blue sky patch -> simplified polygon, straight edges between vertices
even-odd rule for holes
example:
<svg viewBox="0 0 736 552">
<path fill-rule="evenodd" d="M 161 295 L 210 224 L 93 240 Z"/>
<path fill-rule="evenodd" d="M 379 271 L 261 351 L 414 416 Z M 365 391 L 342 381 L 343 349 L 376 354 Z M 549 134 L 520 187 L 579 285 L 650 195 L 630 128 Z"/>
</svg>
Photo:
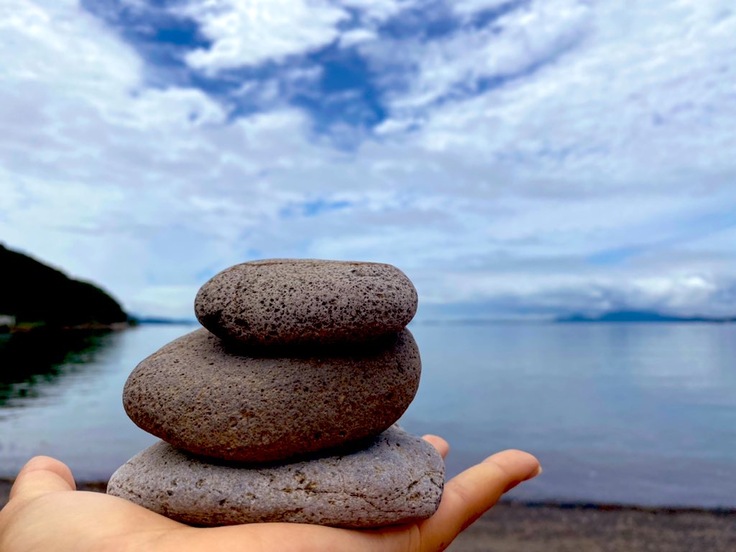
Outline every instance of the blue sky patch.
<svg viewBox="0 0 736 552">
<path fill-rule="evenodd" d="M 634 257 L 643 253 L 647 248 L 643 246 L 632 246 L 628 247 L 622 247 L 603 250 L 595 253 L 587 257 L 587 262 L 592 265 L 597 266 L 614 266 L 619 265 Z"/>
<path fill-rule="evenodd" d="M 331 200 L 323 198 L 318 198 L 309 200 L 283 208 L 280 212 L 281 217 L 285 218 L 306 217 L 314 217 L 328 213 L 343 210 L 352 206 L 352 203 L 346 200 Z"/>
<path fill-rule="evenodd" d="M 311 64 L 321 67 L 322 75 L 318 84 L 320 88 L 295 94 L 292 100 L 295 104 L 308 110 L 314 116 L 316 128 L 324 130 L 336 123 L 339 123 L 362 127 L 373 127 L 383 121 L 387 114 L 380 100 L 380 93 L 373 80 L 366 60 L 353 48 L 344 49 L 336 46 L 330 46 L 307 57 Z"/>
<path fill-rule="evenodd" d="M 168 9 L 178 3 L 170 1 L 149 1 L 144 9 L 138 9 L 115 0 L 81 0 L 83 8 L 102 20 L 109 26 L 114 29 L 129 43 L 135 47 L 148 62 L 158 66 L 171 65 L 184 68 L 183 56 L 187 51 L 198 48 L 210 48 L 211 42 L 199 32 L 197 22 L 192 19 L 174 14 Z"/>
</svg>

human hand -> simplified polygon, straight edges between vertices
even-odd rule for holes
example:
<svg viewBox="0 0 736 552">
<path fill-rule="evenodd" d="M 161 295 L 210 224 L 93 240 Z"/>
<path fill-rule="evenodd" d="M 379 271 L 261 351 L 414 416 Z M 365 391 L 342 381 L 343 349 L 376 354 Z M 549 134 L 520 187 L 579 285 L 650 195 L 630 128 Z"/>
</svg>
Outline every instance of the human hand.
<svg viewBox="0 0 736 552">
<path fill-rule="evenodd" d="M 179 523 L 120 498 L 93 492 L 75 492 L 75 482 L 68 466 L 49 457 L 34 457 L 21 470 L 11 491 L 9 503 L 0 512 L 0 549 L 4 552 L 131 550 L 162 552 L 237 551 L 250 552 L 320 552 L 324 551 L 391 552 L 429 552 L 444 550 L 458 534 L 494 505 L 503 493 L 541 472 L 538 461 L 527 453 L 511 450 L 495 454 L 446 483 L 439 509 L 431 518 L 414 524 L 373 530 L 353 530 L 301 524 L 267 523 L 207 528 L 195 528 Z M 449 449 L 447 443 L 439 437 L 425 436 L 445 457 Z"/>
</svg>

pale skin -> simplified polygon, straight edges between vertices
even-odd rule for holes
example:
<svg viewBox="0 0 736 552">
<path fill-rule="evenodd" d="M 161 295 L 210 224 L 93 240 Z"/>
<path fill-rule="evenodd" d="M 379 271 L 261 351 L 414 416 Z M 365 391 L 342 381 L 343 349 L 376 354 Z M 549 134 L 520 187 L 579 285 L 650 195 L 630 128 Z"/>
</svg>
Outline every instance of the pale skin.
<svg viewBox="0 0 736 552">
<path fill-rule="evenodd" d="M 99 493 L 76 491 L 72 473 L 64 463 L 48 457 L 35 457 L 22 468 L 11 491 L 10 500 L 0 513 L 0 549 L 4 552 L 68 551 L 81 552 L 115 551 L 158 552 L 339 552 L 431 552 L 444 550 L 460 532 L 493 506 L 506 491 L 542 472 L 538 461 L 530 454 L 515 450 L 507 450 L 493 455 L 447 482 L 438 511 L 430 518 L 419 523 L 376 530 L 352 530 L 300 524 L 269 523 L 210 528 L 193 528 L 174 521 L 122 499 Z M 435 436 L 424 436 L 444 457 L 450 448 L 444 440 Z"/>
</svg>

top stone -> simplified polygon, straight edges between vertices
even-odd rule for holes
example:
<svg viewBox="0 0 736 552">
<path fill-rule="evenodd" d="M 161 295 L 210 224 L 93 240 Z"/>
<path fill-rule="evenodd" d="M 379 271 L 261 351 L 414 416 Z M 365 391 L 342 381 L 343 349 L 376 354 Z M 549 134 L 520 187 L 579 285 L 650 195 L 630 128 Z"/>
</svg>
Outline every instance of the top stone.
<svg viewBox="0 0 736 552">
<path fill-rule="evenodd" d="M 377 263 L 290 259 L 275 259 L 243 263 L 222 271 L 202 286 L 195 300 L 195 312 L 198 319 L 210 332 L 227 341 L 263 346 L 322 345 L 362 342 L 402 330 L 414 316 L 417 306 L 417 292 L 408 277 L 394 266 Z"/>
</svg>

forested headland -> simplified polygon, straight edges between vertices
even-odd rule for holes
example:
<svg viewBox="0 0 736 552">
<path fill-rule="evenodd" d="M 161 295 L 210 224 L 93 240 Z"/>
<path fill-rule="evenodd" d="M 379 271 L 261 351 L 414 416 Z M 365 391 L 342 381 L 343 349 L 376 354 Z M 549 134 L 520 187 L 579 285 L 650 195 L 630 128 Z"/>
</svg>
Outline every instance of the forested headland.
<svg viewBox="0 0 736 552">
<path fill-rule="evenodd" d="M 57 328 L 86 328 L 105 327 L 129 323 L 129 317 L 118 302 L 109 294 L 93 283 L 77 280 L 25 254 L 8 249 L 0 243 L 0 316 L 11 329 L 30 329 L 38 327 Z"/>
</svg>

